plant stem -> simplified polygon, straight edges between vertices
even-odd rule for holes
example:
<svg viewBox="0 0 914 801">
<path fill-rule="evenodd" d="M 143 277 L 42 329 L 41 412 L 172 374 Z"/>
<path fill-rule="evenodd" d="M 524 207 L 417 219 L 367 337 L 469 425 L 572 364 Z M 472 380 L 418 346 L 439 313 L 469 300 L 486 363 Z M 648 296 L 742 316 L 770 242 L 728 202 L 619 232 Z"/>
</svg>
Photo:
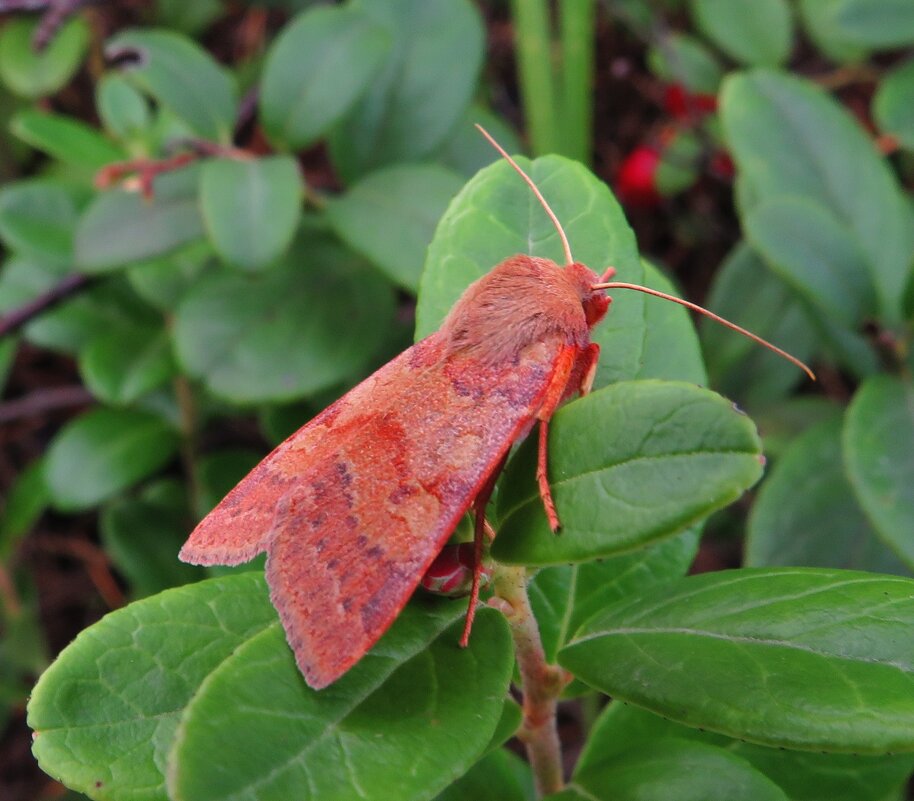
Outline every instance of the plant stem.
<svg viewBox="0 0 914 801">
<path fill-rule="evenodd" d="M 179 375 L 173 379 L 173 386 L 178 404 L 180 416 L 180 430 L 181 435 L 180 454 L 182 465 L 187 478 L 190 511 L 195 520 L 198 513 L 200 490 L 197 477 L 196 462 L 196 444 L 198 420 L 196 402 L 193 390 L 187 376 Z"/>
<path fill-rule="evenodd" d="M 594 0 L 560 0 L 559 9 L 560 13 L 559 22 L 562 64 L 559 76 L 561 81 L 561 99 L 560 120 L 563 133 L 560 150 L 562 154 L 580 161 L 586 165 L 590 164 L 592 133 L 592 104 L 591 95 L 594 65 L 595 11 Z"/>
<path fill-rule="evenodd" d="M 520 88 L 532 152 L 536 156 L 556 151 L 556 116 L 557 108 L 552 59 L 552 47 L 548 3 L 544 0 L 512 0 L 512 13 L 514 24 Z"/>
<path fill-rule="evenodd" d="M 557 730 L 557 699 L 567 681 L 565 672 L 559 667 L 547 663 L 537 623 L 531 608 L 527 591 L 527 573 L 524 567 L 499 566 L 495 579 L 495 595 L 505 603 L 503 608 L 512 631 L 520 675 L 523 700 L 523 720 L 517 736 L 524 742 L 535 780 L 537 797 L 542 797 L 561 790 L 564 785 L 560 742 Z"/>
</svg>

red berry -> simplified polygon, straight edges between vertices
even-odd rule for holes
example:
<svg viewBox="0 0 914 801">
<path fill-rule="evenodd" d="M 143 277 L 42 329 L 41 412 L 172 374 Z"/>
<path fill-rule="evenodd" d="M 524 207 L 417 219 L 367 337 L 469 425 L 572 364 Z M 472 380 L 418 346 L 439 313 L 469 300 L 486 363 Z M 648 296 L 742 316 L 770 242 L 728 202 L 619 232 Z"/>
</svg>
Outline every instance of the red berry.
<svg viewBox="0 0 914 801">
<path fill-rule="evenodd" d="M 656 187 L 656 174 L 661 158 L 656 149 L 642 145 L 627 155 L 619 168 L 616 184 L 617 194 L 623 203 L 630 206 L 648 208 L 657 206 L 662 199 Z"/>
<path fill-rule="evenodd" d="M 735 166 L 731 157 L 727 151 L 723 150 L 719 150 L 712 154 L 709 164 L 711 172 L 718 177 L 724 179 L 731 179 L 735 173 Z"/>
<path fill-rule="evenodd" d="M 709 94 L 690 94 L 681 83 L 667 85 L 664 95 L 664 107 L 668 114 L 674 118 L 683 119 L 687 118 L 691 115 L 701 116 L 716 111 L 717 107 L 717 99 L 715 95 Z"/>
</svg>

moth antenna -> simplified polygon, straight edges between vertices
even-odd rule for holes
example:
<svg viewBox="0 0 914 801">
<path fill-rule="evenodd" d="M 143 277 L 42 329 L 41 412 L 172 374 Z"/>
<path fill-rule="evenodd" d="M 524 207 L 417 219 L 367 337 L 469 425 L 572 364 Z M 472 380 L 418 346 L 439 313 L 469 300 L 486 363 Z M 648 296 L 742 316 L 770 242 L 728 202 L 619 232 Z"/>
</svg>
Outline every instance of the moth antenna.
<svg viewBox="0 0 914 801">
<path fill-rule="evenodd" d="M 623 282 L 603 282 L 592 285 L 592 290 L 628 289 L 638 291 L 677 303 L 703 315 L 743 335 L 775 353 L 800 368 L 815 382 L 816 377 L 812 370 L 803 362 L 770 342 L 694 303 L 663 292 L 639 285 Z"/>
<path fill-rule="evenodd" d="M 533 181 L 514 160 L 486 130 L 482 125 L 476 123 L 475 126 L 480 132 L 499 153 L 519 174 L 531 189 L 553 223 L 560 237 L 566 259 L 566 263 L 570 265 L 574 262 L 567 237 L 557 217 Z"/>
</svg>

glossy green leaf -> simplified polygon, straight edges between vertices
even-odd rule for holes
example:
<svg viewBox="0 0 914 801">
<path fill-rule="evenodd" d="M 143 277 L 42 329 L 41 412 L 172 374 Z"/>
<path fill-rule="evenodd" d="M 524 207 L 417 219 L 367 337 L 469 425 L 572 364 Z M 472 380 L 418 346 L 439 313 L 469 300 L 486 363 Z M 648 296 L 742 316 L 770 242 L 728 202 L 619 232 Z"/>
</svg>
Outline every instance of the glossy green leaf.
<svg viewBox="0 0 914 801">
<path fill-rule="evenodd" d="M 836 101 L 807 81 L 770 71 L 758 71 L 729 78 L 723 87 L 721 109 L 725 132 L 742 180 L 757 202 L 784 195 L 798 196 L 827 207 L 856 243 L 866 261 L 877 296 L 880 317 L 886 322 L 897 322 L 900 316 L 900 296 L 909 271 L 914 239 L 911 210 L 906 203 L 895 178 L 857 121 Z"/>
<path fill-rule="evenodd" d="M 562 265 L 565 261 L 558 235 L 536 198 L 510 166 L 502 161 L 480 171 L 455 198 L 440 221 L 427 254 L 416 312 L 416 333 L 419 338 L 437 329 L 450 308 L 468 285 L 508 257 L 520 253 L 549 258 Z M 607 187 L 579 163 L 557 156 L 548 156 L 532 161 L 518 157 L 518 163 L 528 172 L 564 226 L 575 258 L 600 273 L 609 265 L 616 266 L 618 280 L 641 283 L 642 270 L 633 235 L 619 205 Z M 638 375 L 645 338 L 645 297 L 639 293 L 619 291 L 606 318 L 594 331 L 593 338 L 603 348 L 595 386 Z"/>
<path fill-rule="evenodd" d="M 40 457 L 19 473 L 15 480 L 6 492 L 0 512 L 0 562 L 5 562 L 18 543 L 29 531 L 45 510 L 49 502 L 49 494 L 44 477 L 44 461 Z"/>
<path fill-rule="evenodd" d="M 143 133 L 151 123 L 150 106 L 145 98 L 131 83 L 118 73 L 107 73 L 96 83 L 96 106 L 103 125 L 114 136 L 123 140 L 131 139 Z"/>
<path fill-rule="evenodd" d="M 166 30 L 136 29 L 119 33 L 105 44 L 105 54 L 111 60 L 130 61 L 123 71 L 124 76 L 183 121 L 193 132 L 202 138 L 226 144 L 230 142 L 235 120 L 237 101 L 233 78 L 212 56 L 190 39 Z"/>
<path fill-rule="evenodd" d="M 104 272 L 167 253 L 184 244 L 203 237 L 204 228 L 197 201 L 199 170 L 193 166 L 179 171 L 161 175 L 154 181 L 154 197 L 148 201 L 139 193 L 120 190 L 105 191 L 96 197 L 80 218 L 75 237 L 76 262 L 85 272 Z"/>
<path fill-rule="evenodd" d="M 590 394 L 557 411 L 550 424 L 549 472 L 551 488 L 563 529 L 557 537 L 549 528 L 535 482 L 536 438 L 530 438 L 509 465 L 497 496 L 499 535 L 491 549 L 497 560 L 532 565 L 559 564 L 615 555 L 651 544 L 678 532 L 736 499 L 761 476 L 760 444 L 752 422 L 724 398 L 690 384 L 676 382 L 638 381 L 618 383 Z"/>
<path fill-rule="evenodd" d="M 857 503 L 843 469 L 841 443 L 842 418 L 834 416 L 799 436 L 778 461 L 754 502 L 749 520 L 745 559 L 746 566 L 796 565 L 863 569 L 886 573 L 906 573 L 904 566 L 875 535 L 871 526 Z"/>
<path fill-rule="evenodd" d="M 79 120 L 61 115 L 30 110 L 24 110 L 15 115 L 10 122 L 10 129 L 12 133 L 33 147 L 66 164 L 92 173 L 104 165 L 124 158 L 124 152 L 102 135 L 94 128 Z"/>
<path fill-rule="evenodd" d="M 880 537 L 910 566 L 914 566 L 914 385 L 908 380 L 883 375 L 871 378 L 858 389 L 848 410 L 844 434 L 844 455 L 849 476 L 857 498 Z"/>
<path fill-rule="evenodd" d="M 226 262 L 243 270 L 257 271 L 273 263 L 288 247 L 296 230 L 301 211 L 302 181 L 296 161 L 290 157 L 277 156 L 248 160 L 221 159 L 208 161 L 201 170 L 200 201 L 206 229 L 216 250 Z"/>
<path fill-rule="evenodd" d="M 188 535 L 191 523 L 183 486 L 175 480 L 163 480 L 146 488 L 136 497 L 118 499 L 104 509 L 100 519 L 100 532 L 105 551 L 118 569 L 128 580 L 132 597 L 137 598 L 151 595 L 171 587 L 199 580 L 205 576 L 204 569 L 179 561 L 178 553 Z"/>
<path fill-rule="evenodd" d="M 882 131 L 897 138 L 903 146 L 910 150 L 914 150 L 914 60 L 908 60 L 888 73 L 880 83 L 873 101 L 873 113 L 876 121 Z"/>
<path fill-rule="evenodd" d="M 655 587 L 664 585 L 685 575 L 697 551 L 699 534 L 696 527 L 650 547 L 597 562 L 549 567 L 537 572 L 528 587 L 531 602 L 539 627 L 548 661 L 554 662 L 559 648 L 564 647 L 584 621 L 613 602 L 632 594 L 647 594 Z"/>
<path fill-rule="evenodd" d="M 697 333 L 686 309 L 678 304 L 654 298 L 647 298 L 644 305 L 644 315 L 645 329 L 640 366 L 635 378 L 655 378 L 684 381 L 705 386 L 708 381 Z M 645 285 L 670 294 L 682 296 L 663 273 L 646 261 L 643 265 Z"/>
<path fill-rule="evenodd" d="M 33 179 L 9 184 L 0 191 L 0 237 L 8 248 L 25 256 L 48 262 L 53 265 L 69 266 L 72 262 L 73 232 L 77 217 L 77 210 L 72 195 L 61 185 L 47 179 Z"/>
<path fill-rule="evenodd" d="M 854 329 L 875 312 L 875 298 L 866 262 L 856 240 L 828 207 L 807 198 L 783 196 L 764 200 L 743 219 L 746 234 L 754 249 L 763 256 L 774 272 L 808 302 L 837 323 Z"/>
<path fill-rule="evenodd" d="M 603 762 L 622 759 L 627 752 L 674 738 L 686 738 L 726 748 L 728 752 L 747 761 L 782 788 L 792 801 L 886 801 L 891 791 L 899 786 L 914 765 L 912 755 L 870 756 L 855 754 L 826 754 L 770 748 L 740 741 L 683 726 L 622 702 L 610 704 L 595 723 L 576 767 L 577 772 L 587 773 L 599 769 Z"/>
<path fill-rule="evenodd" d="M 186 710 L 172 751 L 169 790 L 178 799 L 260 799 L 264 798 L 335 799 L 423 799 L 431 797 L 476 761 L 491 737 L 500 715 L 513 664 L 513 648 L 505 619 L 496 611 L 482 608 L 476 618 L 473 641 L 467 650 L 458 646 L 463 610 L 451 602 L 425 608 L 407 607 L 378 645 L 332 687 L 316 693 L 304 685 L 278 623 L 250 640 L 210 676 Z"/>
<path fill-rule="evenodd" d="M 778 786 L 743 759 L 719 747 L 684 739 L 668 738 L 655 743 L 646 743 L 627 751 L 619 758 L 606 760 L 599 765 L 576 773 L 570 788 L 582 794 L 581 798 L 611 801 L 667 801 L 672 798 L 682 801 L 788 801 L 788 797 Z"/>
<path fill-rule="evenodd" d="M 35 733 L 33 753 L 44 770 L 97 801 L 166 801 L 164 770 L 168 753 L 183 709 L 197 691 L 202 681 L 243 643 L 276 621 L 261 575 L 249 573 L 199 583 L 165 592 L 115 611 L 81 633 L 42 676 L 31 695 L 27 721 Z"/>
<path fill-rule="evenodd" d="M 173 336 L 179 361 L 192 376 L 202 379 L 212 392 L 239 403 L 295 399 L 333 386 L 363 370 L 383 337 L 393 315 L 393 292 L 389 284 L 360 259 L 329 240 L 312 235 L 303 235 L 271 270 L 252 275 L 220 273 L 205 277 L 190 291 L 176 311 Z"/>
<path fill-rule="evenodd" d="M 327 132 L 351 108 L 381 67 L 391 45 L 391 33 L 357 5 L 315 7 L 300 14 L 278 36 L 271 48 L 264 69 L 260 97 L 260 114 L 266 133 L 274 143 L 290 149 L 304 149 Z"/>
<path fill-rule="evenodd" d="M 533 797 L 533 780 L 529 765 L 514 753 L 505 749 L 499 749 L 490 753 L 436 797 L 434 801 L 467 801 L 467 799 L 496 799 L 500 801 L 530 801 Z"/>
<path fill-rule="evenodd" d="M 716 276 L 706 304 L 709 309 L 785 349 L 806 362 L 818 348 L 820 337 L 800 303 L 783 281 L 771 272 L 760 258 L 745 242 L 740 242 L 728 255 Z M 769 405 L 771 401 L 783 396 L 804 379 L 801 371 L 778 356 L 706 318 L 700 325 L 701 339 L 712 387 L 750 407 Z"/>
<path fill-rule="evenodd" d="M 792 46 L 792 27 L 791 10 L 787 0 L 754 0 L 750 3 L 733 2 L 729 0 L 690 0 L 690 7 L 693 20 L 699 30 L 724 52 L 736 60 L 745 64 L 774 66 L 783 63 L 788 59 Z"/>
<path fill-rule="evenodd" d="M 160 327 L 134 325 L 107 331 L 95 337 L 79 354 L 79 369 L 87 388 L 100 400 L 115 405 L 124 405 L 132 403 L 169 380 L 176 371 L 167 332 Z"/>
<path fill-rule="evenodd" d="M 53 505 L 63 511 L 77 511 L 90 508 L 159 469 L 172 457 L 177 447 L 178 435 L 160 418 L 146 412 L 100 408 L 86 413 L 68 423 L 55 437 L 46 455 L 45 477 Z"/>
<path fill-rule="evenodd" d="M 33 46 L 33 38 L 39 23 L 39 18 L 20 17 L 7 20 L 0 31 L 0 79 L 15 93 L 28 98 L 35 98 L 52 94 L 67 84 L 79 67 L 88 48 L 91 30 L 83 17 L 73 16 L 63 25 L 43 51 L 37 53 Z"/>
<path fill-rule="evenodd" d="M 712 52 L 697 38 L 677 32 L 671 32 L 658 43 L 652 46 L 648 52 L 648 64 L 652 72 L 664 81 L 671 84 L 681 84 L 691 93 L 716 95 L 723 73 L 723 68 Z"/>
<path fill-rule="evenodd" d="M 914 750 L 914 654 L 908 634 L 914 619 L 914 580 L 850 571 L 792 568 L 738 570 L 693 576 L 644 597 L 618 603 L 591 619 L 560 654 L 560 662 L 587 683 L 619 699 L 635 703 L 675 721 L 767 745 L 812 750 L 882 754 Z"/>
<path fill-rule="evenodd" d="M 360 5 L 361 10 L 386 31 L 392 43 L 388 56 L 359 102 L 334 130 L 330 138 L 331 155 L 338 170 L 349 181 L 378 167 L 399 162 L 420 160 L 434 152 L 445 140 L 457 121 L 463 117 L 472 97 L 483 58 L 484 32 L 477 8 L 468 0 L 374 0 Z"/>
<path fill-rule="evenodd" d="M 343 241 L 378 267 L 394 282 L 413 293 L 417 290 L 428 246 L 435 232 L 436 225 L 452 199 L 462 187 L 463 181 L 455 172 L 433 164 L 420 165 L 399 165 L 374 171 L 347 191 L 328 203 L 327 214 L 331 227 Z"/>
</svg>

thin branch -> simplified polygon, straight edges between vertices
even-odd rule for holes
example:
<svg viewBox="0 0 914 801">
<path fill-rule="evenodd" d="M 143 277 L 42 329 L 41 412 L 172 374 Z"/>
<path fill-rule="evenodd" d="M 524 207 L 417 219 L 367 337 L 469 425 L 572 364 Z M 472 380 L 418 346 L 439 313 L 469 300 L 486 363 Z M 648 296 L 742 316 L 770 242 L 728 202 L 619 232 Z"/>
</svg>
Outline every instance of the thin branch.
<svg viewBox="0 0 914 801">
<path fill-rule="evenodd" d="M 36 52 L 41 52 L 49 45 L 60 29 L 70 17 L 79 11 L 82 6 L 86 4 L 89 0 L 52 0 L 43 14 L 33 35 L 32 42 L 33 47 Z"/>
<path fill-rule="evenodd" d="M 85 290 L 98 279 L 94 276 L 89 276 L 82 274 L 73 274 L 64 278 L 56 285 L 33 300 L 14 310 L 0 319 L 0 338 L 16 331 L 42 313 L 72 296 Z"/>
<path fill-rule="evenodd" d="M 498 569 L 495 578 L 495 604 L 505 613 L 513 635 L 523 697 L 523 722 L 517 736 L 524 742 L 536 784 L 537 798 L 560 791 L 564 786 L 560 741 L 557 729 L 557 703 L 559 695 L 568 680 L 568 674 L 557 666 L 547 663 L 537 623 L 531 608 L 527 591 L 527 574 L 524 568 L 501 565 Z"/>
<path fill-rule="evenodd" d="M 75 385 L 36 391 L 26 396 L 5 402 L 0 404 L 0 425 L 18 419 L 32 417 L 48 411 L 82 405 L 94 402 L 95 398 L 88 390 L 81 386 Z"/>
</svg>

